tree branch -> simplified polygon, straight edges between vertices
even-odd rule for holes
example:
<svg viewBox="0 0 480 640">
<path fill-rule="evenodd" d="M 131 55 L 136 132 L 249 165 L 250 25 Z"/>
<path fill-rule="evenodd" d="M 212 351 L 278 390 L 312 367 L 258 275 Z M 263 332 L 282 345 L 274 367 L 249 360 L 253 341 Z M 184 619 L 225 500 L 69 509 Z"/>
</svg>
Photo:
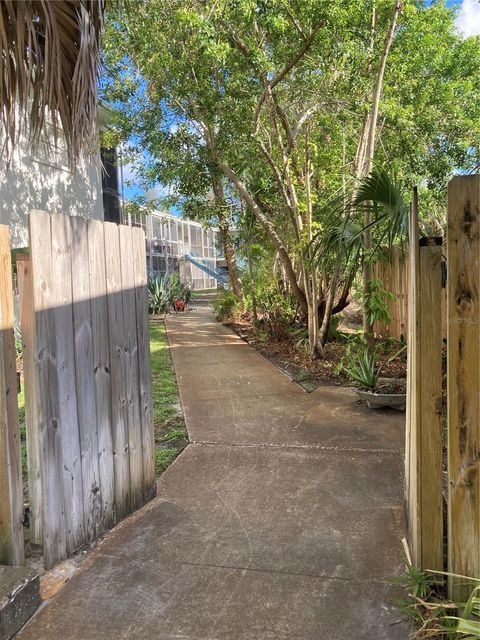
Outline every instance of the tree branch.
<svg viewBox="0 0 480 640">
<path fill-rule="evenodd" d="M 313 43 L 315 36 L 323 25 L 319 25 L 312 30 L 312 31 L 301 48 L 297 53 L 283 68 L 271 81 L 266 81 L 267 85 L 258 102 L 255 110 L 254 119 L 254 133 L 258 132 L 258 124 L 261 110 L 269 91 L 272 91 L 276 85 L 284 79 L 287 75 L 298 63 L 305 55 L 308 51 Z"/>
</svg>

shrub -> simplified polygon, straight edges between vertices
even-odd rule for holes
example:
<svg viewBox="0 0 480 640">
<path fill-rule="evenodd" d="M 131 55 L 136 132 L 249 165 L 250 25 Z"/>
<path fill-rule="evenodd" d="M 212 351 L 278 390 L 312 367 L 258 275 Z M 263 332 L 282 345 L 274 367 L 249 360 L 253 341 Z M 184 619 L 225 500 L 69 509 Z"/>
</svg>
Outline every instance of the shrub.
<svg viewBox="0 0 480 640">
<path fill-rule="evenodd" d="M 241 312 L 241 307 L 240 302 L 233 292 L 228 290 L 221 290 L 213 303 L 213 308 L 218 320 L 223 321 L 239 319 L 238 318 Z"/>
<path fill-rule="evenodd" d="M 391 315 L 388 306 L 388 301 L 395 300 L 395 295 L 385 289 L 383 285 L 383 281 L 379 279 L 370 280 L 368 291 L 365 300 L 365 306 L 364 310 L 368 323 L 372 325 L 378 322 L 382 322 L 388 325 L 391 321 Z"/>
</svg>

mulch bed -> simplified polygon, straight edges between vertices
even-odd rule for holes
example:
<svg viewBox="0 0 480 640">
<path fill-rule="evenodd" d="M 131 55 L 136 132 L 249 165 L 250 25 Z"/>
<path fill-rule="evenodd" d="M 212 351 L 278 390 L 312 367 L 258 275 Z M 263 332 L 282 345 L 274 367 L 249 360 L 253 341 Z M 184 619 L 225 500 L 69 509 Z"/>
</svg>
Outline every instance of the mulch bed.
<svg viewBox="0 0 480 640">
<path fill-rule="evenodd" d="M 320 359 L 312 359 L 303 348 L 296 346 L 297 340 L 288 335 L 282 338 L 275 338 L 254 326 L 247 315 L 236 322 L 228 322 L 224 323 L 241 338 L 309 392 L 323 385 L 334 386 L 356 386 L 349 379 L 344 371 L 339 371 L 339 364 L 347 354 L 347 339 L 342 337 L 328 342 L 325 347 L 325 357 Z M 406 352 L 402 352 L 399 357 L 382 367 L 382 377 L 402 378 L 406 376 Z M 387 346 L 383 340 L 377 340 L 378 361 L 382 363 L 389 353 L 394 353 L 398 346 Z"/>
</svg>

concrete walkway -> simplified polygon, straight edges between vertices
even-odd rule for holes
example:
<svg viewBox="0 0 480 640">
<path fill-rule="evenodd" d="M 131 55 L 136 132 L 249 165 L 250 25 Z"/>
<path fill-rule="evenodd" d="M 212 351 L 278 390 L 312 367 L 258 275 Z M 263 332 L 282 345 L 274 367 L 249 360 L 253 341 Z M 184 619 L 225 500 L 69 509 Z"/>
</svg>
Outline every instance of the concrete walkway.
<svg viewBox="0 0 480 640">
<path fill-rule="evenodd" d="M 79 571 L 54 600 L 45 606 L 18 637 L 25 639 L 119 640 L 123 639 L 248 640 L 407 640 L 407 630 L 398 611 L 390 606 L 395 594 L 389 583 L 402 566 L 401 538 L 404 533 L 401 454 L 404 416 L 372 412 L 358 406 L 351 391 L 324 387 L 308 395 L 205 311 L 169 318 L 168 331 L 191 443 L 161 478 L 157 499 L 114 529 L 84 563 Z"/>
</svg>

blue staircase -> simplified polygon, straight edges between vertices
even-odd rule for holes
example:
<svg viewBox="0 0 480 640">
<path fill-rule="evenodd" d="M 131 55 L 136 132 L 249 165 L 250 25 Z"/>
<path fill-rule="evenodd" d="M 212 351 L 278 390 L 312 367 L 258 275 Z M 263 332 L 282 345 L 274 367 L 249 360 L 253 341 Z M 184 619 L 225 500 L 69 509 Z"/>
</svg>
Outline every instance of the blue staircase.
<svg viewBox="0 0 480 640">
<path fill-rule="evenodd" d="M 221 269 L 217 268 L 213 262 L 207 259 L 192 253 L 185 255 L 185 259 L 189 261 L 189 262 L 202 270 L 219 283 L 225 285 L 228 281 L 228 277 L 226 273 Z"/>
</svg>

